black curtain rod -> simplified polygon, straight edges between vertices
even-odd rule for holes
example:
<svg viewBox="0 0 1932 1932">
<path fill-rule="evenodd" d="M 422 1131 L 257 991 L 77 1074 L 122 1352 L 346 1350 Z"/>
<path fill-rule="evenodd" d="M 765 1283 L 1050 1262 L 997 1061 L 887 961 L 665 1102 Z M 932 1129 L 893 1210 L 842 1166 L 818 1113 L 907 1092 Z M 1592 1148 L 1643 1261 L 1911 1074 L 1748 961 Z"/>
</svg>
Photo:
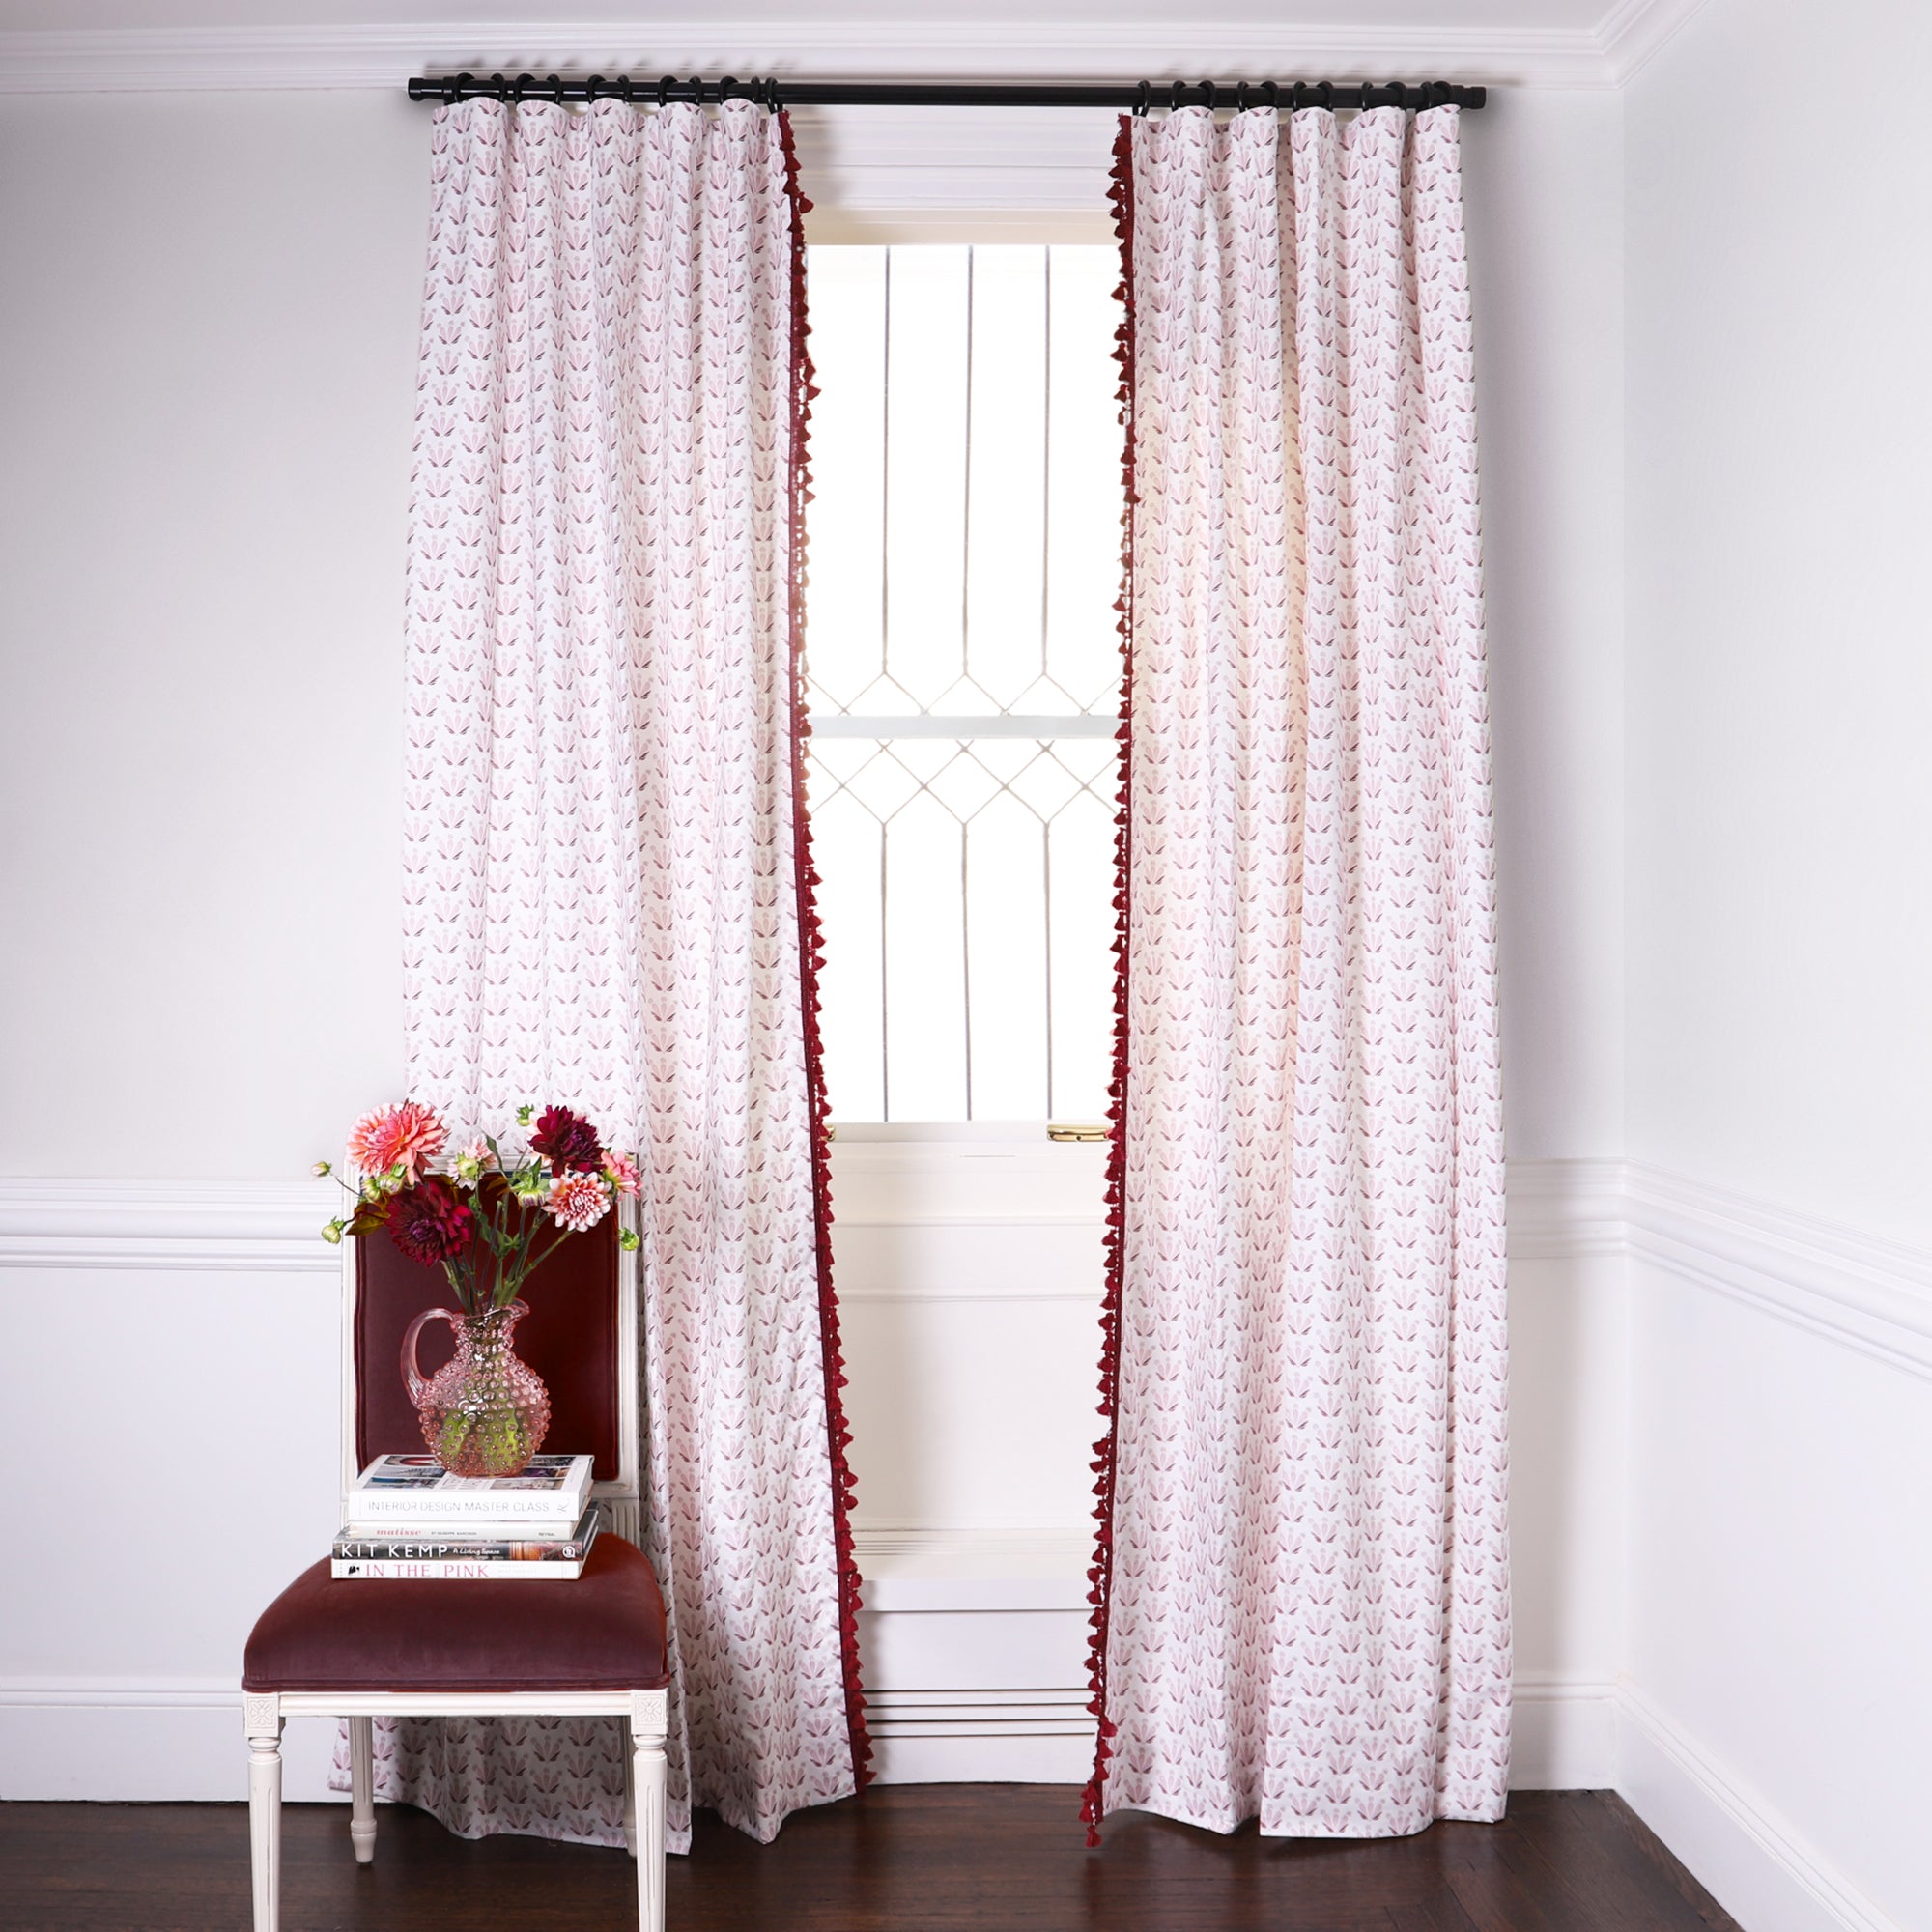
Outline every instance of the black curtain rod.
<svg viewBox="0 0 1932 1932">
<path fill-rule="evenodd" d="M 830 105 L 1071 107 L 1124 109 L 1144 113 L 1154 107 L 1362 109 L 1388 106 L 1418 110 L 1446 105 L 1477 110 L 1485 105 L 1486 88 L 1439 81 L 1371 83 L 1261 81 L 1074 84 L 882 83 L 724 76 L 717 80 L 665 76 L 653 79 L 465 72 L 408 81 L 412 100 L 449 103 L 475 98 L 578 103 L 615 99 L 641 104 L 716 103 L 729 99 L 748 99 L 770 107 Z"/>
</svg>

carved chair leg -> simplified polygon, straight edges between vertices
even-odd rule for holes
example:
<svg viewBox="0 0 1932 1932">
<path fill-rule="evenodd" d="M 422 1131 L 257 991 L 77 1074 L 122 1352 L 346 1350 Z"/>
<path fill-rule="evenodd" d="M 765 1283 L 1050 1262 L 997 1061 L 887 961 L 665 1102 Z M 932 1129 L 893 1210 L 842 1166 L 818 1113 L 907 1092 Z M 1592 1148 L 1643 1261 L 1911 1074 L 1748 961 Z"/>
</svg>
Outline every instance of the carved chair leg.
<svg viewBox="0 0 1932 1932">
<path fill-rule="evenodd" d="M 633 1692 L 631 1720 L 631 1793 L 635 1809 L 639 1932 L 665 1932 L 665 1845 L 667 1693 L 661 1690 Z"/>
<path fill-rule="evenodd" d="M 626 1780 L 624 1817 L 624 1833 L 627 1852 L 634 1860 L 639 1854 L 637 1785 L 634 1758 L 635 1745 L 629 1720 L 623 1721 L 626 1744 L 624 1756 Z"/>
<path fill-rule="evenodd" d="M 373 1719 L 366 1716 L 348 1719 L 351 1762 L 352 1803 L 350 1831 L 356 1862 L 366 1864 L 373 1861 L 377 1831 L 374 1803 Z"/>
<path fill-rule="evenodd" d="M 277 1932 L 279 1916 L 281 1763 L 280 1745 L 283 1723 L 275 1694 L 244 1694 L 244 1724 L 250 1746 L 249 1797 L 254 1932 Z"/>
</svg>

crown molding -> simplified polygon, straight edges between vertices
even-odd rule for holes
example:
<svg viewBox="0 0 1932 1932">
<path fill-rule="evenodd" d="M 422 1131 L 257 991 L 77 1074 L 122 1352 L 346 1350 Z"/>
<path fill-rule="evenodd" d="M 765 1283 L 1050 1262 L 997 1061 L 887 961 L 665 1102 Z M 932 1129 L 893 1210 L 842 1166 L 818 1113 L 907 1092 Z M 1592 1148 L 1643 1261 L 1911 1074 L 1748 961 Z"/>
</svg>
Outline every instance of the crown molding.
<svg viewBox="0 0 1932 1932">
<path fill-rule="evenodd" d="M 335 26 L 23 31 L 0 33 L 0 92 L 14 94 L 388 88 L 428 70 L 727 71 L 883 79 L 1054 77 L 1101 80 L 1169 73 L 1179 60 L 1190 71 L 1372 78 L 1393 72 L 1502 86 L 1598 88 L 1616 86 L 1688 19 L 1703 0 L 1623 0 L 1595 29 L 1391 28 L 1203 21 L 1165 28 L 1126 24 L 1099 36 L 1089 21 L 861 21 L 668 19 L 625 26 L 566 21 L 344 24 Z"/>
<path fill-rule="evenodd" d="M 1706 4 L 1708 0 L 1620 0 L 1594 32 L 1610 83 L 1621 87 L 1657 54 Z"/>
</svg>

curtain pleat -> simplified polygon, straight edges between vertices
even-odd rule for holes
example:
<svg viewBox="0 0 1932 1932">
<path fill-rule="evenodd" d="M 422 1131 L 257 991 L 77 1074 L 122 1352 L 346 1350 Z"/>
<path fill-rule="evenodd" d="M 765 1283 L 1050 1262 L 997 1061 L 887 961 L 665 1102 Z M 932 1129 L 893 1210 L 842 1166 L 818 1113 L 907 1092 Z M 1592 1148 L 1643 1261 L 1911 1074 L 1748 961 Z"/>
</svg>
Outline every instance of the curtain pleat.
<svg viewBox="0 0 1932 1932">
<path fill-rule="evenodd" d="M 806 395 L 798 190 L 783 119 L 754 107 L 511 106 L 483 99 L 439 108 L 411 535 L 407 661 L 406 1021 L 410 1091 L 464 1128 L 503 1129 L 525 1100 L 581 1105 L 613 1143 L 640 1149 L 646 1489 L 643 1538 L 664 1584 L 673 1648 L 668 1823 L 677 1849 L 696 1804 L 768 1840 L 790 1809 L 849 1794 L 865 1776 L 836 1323 L 819 1238 L 826 1218 L 809 862 L 798 786 L 797 549 Z M 401 1722 L 379 1745 L 379 1790 L 428 1806 L 452 1829 L 621 1843 L 624 1763 L 614 1721 Z"/>
<path fill-rule="evenodd" d="M 1370 1837 L 1502 1814 L 1510 1711 L 1502 1151 L 1494 979 L 1494 916 L 1470 328 L 1455 109 L 1357 114 L 1183 111 L 1124 124 L 1116 186 L 1130 298 L 1127 799 L 1122 883 L 1122 1069 L 1117 1094 L 1094 1666 L 1101 1740 L 1087 1814 L 1136 1805 L 1224 1831 L 1253 1816 L 1268 1833 Z"/>
</svg>

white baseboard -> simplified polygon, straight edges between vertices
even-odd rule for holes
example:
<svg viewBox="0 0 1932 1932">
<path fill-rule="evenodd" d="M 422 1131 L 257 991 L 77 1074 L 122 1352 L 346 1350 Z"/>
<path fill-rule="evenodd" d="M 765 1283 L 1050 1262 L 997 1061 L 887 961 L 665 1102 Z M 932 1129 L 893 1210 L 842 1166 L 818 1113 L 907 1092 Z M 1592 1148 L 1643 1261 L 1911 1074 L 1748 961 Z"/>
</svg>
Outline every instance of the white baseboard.
<svg viewBox="0 0 1932 1932">
<path fill-rule="evenodd" d="M 874 1769 L 880 1782 L 999 1782 L 1083 1783 L 1092 1771 L 1095 1731 L 1084 1687 L 1023 1690 L 900 1690 L 879 1688 L 868 1692 L 867 1721 L 874 1743 Z"/>
<path fill-rule="evenodd" d="M 1094 1748 L 1092 1736 L 912 1737 L 874 1733 L 872 1766 L 876 1781 L 882 1784 L 941 1782 L 1059 1784 L 1076 1788 L 1086 1784 L 1093 1771 Z"/>
<path fill-rule="evenodd" d="M 1616 1687 L 1610 1681 L 1544 1673 L 1520 1673 L 1514 1688 L 1510 1786 L 1518 1790 L 1601 1790 L 1612 1787 L 1616 1776 Z"/>
<path fill-rule="evenodd" d="M 1513 1789 L 1615 1789 L 1747 1932 L 1905 1932 L 1735 1772 L 1719 1763 L 1634 1686 L 1529 1673 L 1517 1684 Z M 221 1802 L 245 1797 L 246 1767 L 239 1690 L 213 1683 L 51 1683 L 17 1679 L 0 1684 L 0 1800 Z M 1084 1782 L 1092 1765 L 1093 1732 L 1084 1688 L 1065 1684 L 1018 1690 L 877 1686 L 869 1695 L 877 1775 L 882 1782 Z M 954 1675 L 972 1675 L 989 1650 L 1052 1674 L 1062 1662 L 1065 1635 L 1053 1628 L 1061 1612 L 885 1612 L 916 1625 L 931 1643 L 966 1645 Z M 342 1802 L 327 1786 L 334 1727 L 325 1720 L 296 1719 L 285 1736 L 285 1794 L 291 1802 Z M 1003 1629 L 970 1628 L 987 1618 L 1001 1618 Z"/>
<path fill-rule="evenodd" d="M 973 1610 L 867 1613 L 868 1634 L 877 1650 L 881 1618 L 895 1624 L 885 1655 L 914 1660 L 922 1680 L 983 1678 L 989 1658 L 1004 1666 L 991 1674 L 1049 1680 L 1015 1689 L 958 1682 L 868 1682 L 868 1721 L 875 1745 L 874 1768 L 880 1782 L 1084 1782 L 1092 1768 L 1094 1735 L 1084 1682 L 1065 1668 L 1069 1635 L 1078 1643 L 1085 1622 L 1061 1611 Z M 240 1690 L 215 1684 L 55 1684 L 14 1680 L 0 1684 L 0 1800 L 80 1800 L 98 1802 L 220 1802 L 246 1796 Z M 1600 1789 L 1615 1783 L 1615 1692 L 1606 1683 L 1542 1677 L 1518 1684 L 1512 1786 L 1519 1789 Z M 337 1802 L 327 1783 L 334 1733 L 326 1721 L 296 1719 L 285 1738 L 285 1794 L 291 1802 Z"/>
<path fill-rule="evenodd" d="M 0 1682 L 0 1801 L 171 1802 L 236 1802 L 247 1797 L 247 1757 L 240 1689 L 217 1684 L 144 1683 L 40 1683 L 18 1679 Z M 336 1729 L 330 1719 L 292 1719 L 284 1737 L 284 1797 L 290 1802 L 339 1802 L 327 1785 Z"/>
<path fill-rule="evenodd" d="M 1730 1768 L 1720 1764 L 1632 1684 L 1624 1683 L 1616 1695 L 1618 1793 L 1747 1932 L 1905 1932 L 1905 1928 L 1879 1908 Z"/>
</svg>

